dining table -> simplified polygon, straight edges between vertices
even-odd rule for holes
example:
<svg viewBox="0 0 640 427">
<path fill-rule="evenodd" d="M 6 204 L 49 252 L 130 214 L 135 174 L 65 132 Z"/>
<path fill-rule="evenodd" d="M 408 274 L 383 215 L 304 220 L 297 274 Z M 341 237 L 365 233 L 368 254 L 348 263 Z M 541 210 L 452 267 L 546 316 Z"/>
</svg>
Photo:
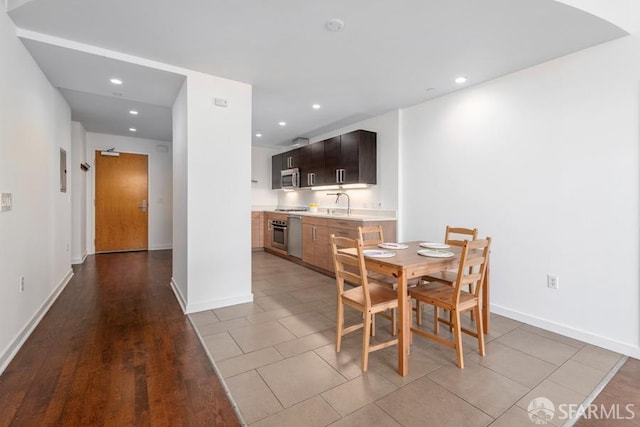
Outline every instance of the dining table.
<svg viewBox="0 0 640 427">
<path fill-rule="evenodd" d="M 365 263 L 367 270 L 395 278 L 397 282 L 398 306 L 398 373 L 402 376 L 408 375 L 408 360 L 410 337 L 410 329 L 412 325 L 412 305 L 408 298 L 408 282 L 412 279 L 444 271 L 457 269 L 460 259 L 461 247 L 452 246 L 445 249 L 455 255 L 445 258 L 420 255 L 417 251 L 426 249 L 420 245 L 424 241 L 413 241 L 402 244 L 394 244 L 400 247 L 407 245 L 405 249 L 391 249 L 386 246 L 385 251 L 394 253 L 391 256 L 387 252 L 387 257 L 365 256 Z M 489 300 L 489 263 L 488 260 L 481 293 L 482 318 L 485 335 L 490 331 Z"/>
</svg>

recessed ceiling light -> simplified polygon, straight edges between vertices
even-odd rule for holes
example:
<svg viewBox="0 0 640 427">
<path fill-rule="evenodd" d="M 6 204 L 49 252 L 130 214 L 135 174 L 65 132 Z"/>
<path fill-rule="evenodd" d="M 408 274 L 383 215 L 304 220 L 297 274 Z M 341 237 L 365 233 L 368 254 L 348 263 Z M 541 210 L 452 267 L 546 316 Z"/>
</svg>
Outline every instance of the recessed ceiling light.
<svg viewBox="0 0 640 427">
<path fill-rule="evenodd" d="M 312 107 L 313 109 L 317 109 L 316 110 L 321 108 L 321 105 L 319 104 L 313 104 Z"/>
<path fill-rule="evenodd" d="M 455 81 L 458 84 L 462 84 L 467 82 L 468 78 L 464 76 L 460 76 L 456 78 Z"/>
<path fill-rule="evenodd" d="M 261 133 L 257 133 L 254 135 L 258 138 L 261 138 L 262 136 L 262 134 Z"/>
<path fill-rule="evenodd" d="M 336 18 L 333 18 L 328 20 L 325 24 L 325 28 L 329 31 L 335 32 L 339 31 L 344 28 L 345 23 L 341 20 Z"/>
<path fill-rule="evenodd" d="M 286 126 L 286 122 L 282 121 L 281 120 L 278 124 L 280 125 L 278 126 L 284 127 L 282 126 Z"/>
<path fill-rule="evenodd" d="M 122 85 L 123 83 L 123 81 L 117 78 L 111 78 L 110 81 L 112 84 L 117 85 Z"/>
<path fill-rule="evenodd" d="M 128 129 L 130 130 L 128 131 L 132 132 L 136 132 L 137 130 L 137 129 L 132 127 Z"/>
<path fill-rule="evenodd" d="M 131 110 L 128 112 L 132 115 L 137 115 L 139 114 L 138 111 L 134 110 Z"/>
</svg>

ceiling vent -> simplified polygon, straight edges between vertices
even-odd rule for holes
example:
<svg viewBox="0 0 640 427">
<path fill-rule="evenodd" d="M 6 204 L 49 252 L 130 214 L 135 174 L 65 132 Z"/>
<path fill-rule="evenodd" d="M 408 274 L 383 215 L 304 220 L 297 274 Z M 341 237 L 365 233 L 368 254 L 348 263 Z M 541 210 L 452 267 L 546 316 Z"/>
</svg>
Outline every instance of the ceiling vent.
<svg viewBox="0 0 640 427">
<path fill-rule="evenodd" d="M 299 137 L 292 140 L 292 146 L 301 146 L 308 145 L 309 143 L 309 138 L 308 138 Z"/>
</svg>

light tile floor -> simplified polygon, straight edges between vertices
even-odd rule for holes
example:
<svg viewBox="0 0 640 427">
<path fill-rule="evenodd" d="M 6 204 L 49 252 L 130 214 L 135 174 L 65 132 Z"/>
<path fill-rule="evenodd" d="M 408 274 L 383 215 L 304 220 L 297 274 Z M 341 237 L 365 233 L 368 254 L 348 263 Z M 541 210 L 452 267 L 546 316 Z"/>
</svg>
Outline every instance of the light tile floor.
<svg viewBox="0 0 640 427">
<path fill-rule="evenodd" d="M 477 343 L 472 337 L 464 336 L 465 370 L 457 369 L 454 350 L 415 336 L 409 361 L 409 375 L 403 378 L 396 373 L 397 349 L 393 347 L 371 353 L 368 372 L 363 374 L 360 369 L 361 331 L 344 338 L 342 352 L 335 353 L 335 281 L 331 278 L 264 252 L 254 252 L 253 257 L 253 284 L 254 302 L 190 315 L 192 321 L 239 408 L 245 423 L 251 426 L 471 426 L 533 426 L 526 411 L 533 398 L 546 397 L 556 404 L 582 403 L 623 356 L 618 354 L 500 316 L 492 315 L 491 333 L 486 338 L 486 357 L 481 357 L 477 351 Z M 381 318 L 377 323 L 376 339 L 389 338 L 389 322 Z M 358 322 L 358 313 L 346 307 L 346 322 Z M 555 418 L 552 425 L 562 425 L 564 421 Z"/>
</svg>

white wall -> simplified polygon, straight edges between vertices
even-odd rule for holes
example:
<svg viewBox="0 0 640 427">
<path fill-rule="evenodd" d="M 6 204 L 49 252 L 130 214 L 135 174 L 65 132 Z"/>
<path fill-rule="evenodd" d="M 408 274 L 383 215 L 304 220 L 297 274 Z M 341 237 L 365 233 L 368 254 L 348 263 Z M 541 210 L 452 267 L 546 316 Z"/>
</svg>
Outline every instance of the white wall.
<svg viewBox="0 0 640 427">
<path fill-rule="evenodd" d="M 93 166 L 95 165 L 95 151 L 112 148 L 122 152 L 148 155 L 149 166 L 148 209 L 148 241 L 150 250 L 172 249 L 172 243 L 172 152 L 171 143 L 166 141 L 145 139 L 87 132 L 87 154 L 88 162 Z M 95 167 L 91 167 L 86 176 L 90 183 L 88 187 L 88 227 L 87 234 L 89 241 L 88 245 L 90 253 L 95 253 L 95 211 L 93 202 L 95 191 Z"/>
<path fill-rule="evenodd" d="M 252 301 L 251 282 L 251 164 L 248 160 L 251 156 L 251 85 L 194 72 L 187 72 L 186 109 L 184 95 L 180 95 L 173 108 L 186 111 L 187 126 L 173 124 L 180 128 L 180 134 L 173 137 L 185 139 L 175 145 L 186 155 L 186 165 L 182 158 L 179 171 L 177 167 L 173 172 L 183 174 L 174 177 L 174 182 L 181 187 L 186 182 L 186 209 L 187 223 L 186 236 L 176 236 L 176 240 L 186 240 L 188 257 L 174 257 L 174 269 L 173 286 L 187 312 L 193 312 Z M 217 107 L 212 102 L 214 98 L 228 99 L 228 108 Z M 186 285 L 180 282 L 185 276 L 187 281 Z"/>
<path fill-rule="evenodd" d="M 409 239 L 442 239 L 446 224 L 479 228 L 481 236 L 493 236 L 491 302 L 493 311 L 640 358 L 639 228 L 640 160 L 640 38 L 632 36 L 602 45 L 404 110 L 403 130 L 403 196 L 404 238 Z M 547 289 L 546 274 L 559 274 L 559 290 Z"/>
<path fill-rule="evenodd" d="M 71 190 L 72 202 L 71 259 L 73 264 L 81 264 L 85 259 L 88 253 L 87 246 L 87 173 L 81 170 L 79 165 L 86 162 L 86 132 L 81 123 L 75 121 L 71 123 L 71 144 L 70 163 L 69 168 L 72 172 Z"/>
<path fill-rule="evenodd" d="M 350 195 L 352 208 L 371 209 L 381 209 L 389 211 L 397 211 L 398 207 L 399 163 L 399 138 L 400 116 L 398 109 L 386 114 L 362 121 L 310 139 L 312 143 L 323 140 L 359 129 L 369 130 L 377 133 L 377 184 L 367 189 L 342 190 Z M 343 198 L 336 206 L 334 196 L 326 196 L 327 191 L 320 191 L 300 190 L 293 192 L 275 191 L 278 195 L 278 203 L 282 206 L 304 206 L 312 202 L 318 203 L 321 208 L 346 207 L 346 202 Z"/>
<path fill-rule="evenodd" d="M 74 171 L 70 168 L 67 182 L 68 193 L 59 192 L 59 162 L 60 148 L 66 150 L 68 163 L 71 158 L 71 128 L 70 109 L 58 91 L 52 87 L 15 35 L 15 27 L 4 11 L 0 11 L 0 61 L 2 72 L 0 87 L 0 191 L 13 194 L 13 209 L 0 213 L 0 316 L 0 373 L 4 369 L 19 347 L 72 275 L 70 249 L 71 225 L 71 190 Z M 19 292 L 19 277 L 25 278 L 25 291 Z"/>
<path fill-rule="evenodd" d="M 182 308 L 186 310 L 188 294 L 188 238 L 188 215 L 188 184 L 187 180 L 188 168 L 187 145 L 188 132 L 187 113 L 187 83 L 186 78 L 172 108 L 173 161 L 173 224 L 172 286 Z"/>
<path fill-rule="evenodd" d="M 268 208 L 276 206 L 278 202 L 278 192 L 271 189 L 271 157 L 280 151 L 272 148 L 256 146 L 252 146 L 251 151 L 251 177 L 252 181 L 251 192 L 251 200 L 253 209 Z"/>
</svg>

